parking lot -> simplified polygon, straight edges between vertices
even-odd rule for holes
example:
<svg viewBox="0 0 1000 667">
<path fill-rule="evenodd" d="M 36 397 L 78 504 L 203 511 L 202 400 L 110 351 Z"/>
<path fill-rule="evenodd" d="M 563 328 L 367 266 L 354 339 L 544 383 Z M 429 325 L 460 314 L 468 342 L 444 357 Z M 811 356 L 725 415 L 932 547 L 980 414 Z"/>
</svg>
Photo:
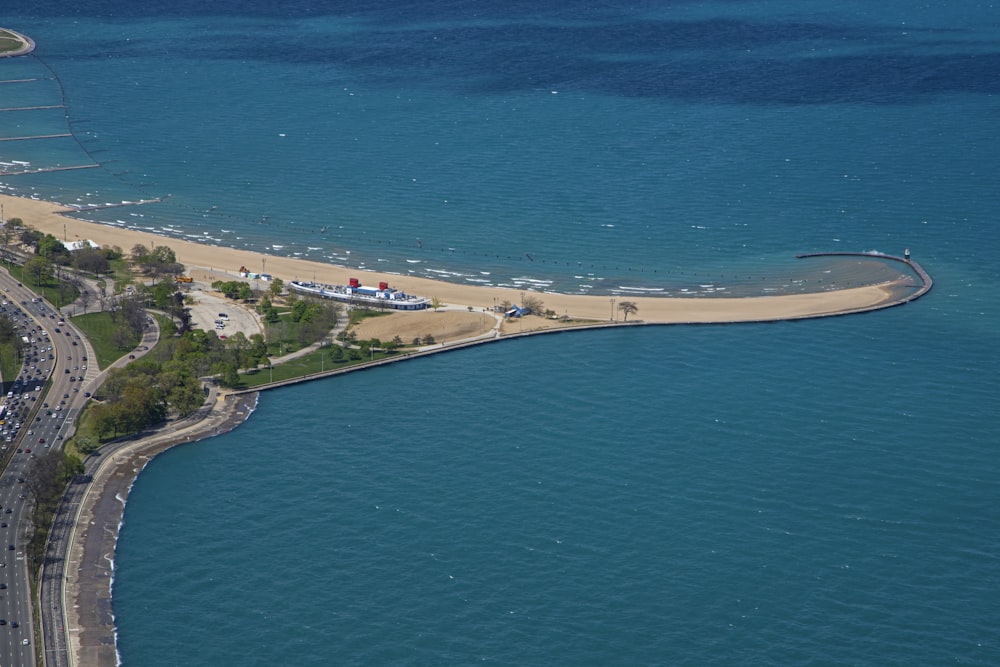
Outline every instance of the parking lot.
<svg viewBox="0 0 1000 667">
<path fill-rule="evenodd" d="M 214 331 L 221 337 L 227 338 L 239 330 L 248 338 L 253 334 L 264 333 L 259 318 L 251 311 L 219 294 L 194 290 L 188 293 L 196 303 L 190 304 L 190 312 L 193 326 L 206 331 Z M 221 326 L 215 323 L 219 319 L 223 320 Z M 226 317 L 219 317 L 222 313 Z"/>
</svg>

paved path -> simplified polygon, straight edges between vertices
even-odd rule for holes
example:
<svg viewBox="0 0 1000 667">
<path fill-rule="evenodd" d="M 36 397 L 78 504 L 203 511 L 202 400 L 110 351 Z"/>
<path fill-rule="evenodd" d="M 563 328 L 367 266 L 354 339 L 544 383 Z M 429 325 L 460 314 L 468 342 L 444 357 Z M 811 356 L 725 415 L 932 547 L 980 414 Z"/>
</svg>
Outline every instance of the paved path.
<svg viewBox="0 0 1000 667">
<path fill-rule="evenodd" d="M 203 408 L 185 419 L 168 423 L 153 431 L 107 445 L 85 461 L 85 476 L 69 486 L 57 514 L 50 538 L 42 580 L 41 604 L 47 665 L 62 666 L 116 665 L 110 582 L 115 544 L 129 490 L 136 476 L 151 458 L 168 448 L 228 431 L 243 422 L 256 404 L 256 395 L 237 397 L 220 394 L 212 389 Z"/>
</svg>

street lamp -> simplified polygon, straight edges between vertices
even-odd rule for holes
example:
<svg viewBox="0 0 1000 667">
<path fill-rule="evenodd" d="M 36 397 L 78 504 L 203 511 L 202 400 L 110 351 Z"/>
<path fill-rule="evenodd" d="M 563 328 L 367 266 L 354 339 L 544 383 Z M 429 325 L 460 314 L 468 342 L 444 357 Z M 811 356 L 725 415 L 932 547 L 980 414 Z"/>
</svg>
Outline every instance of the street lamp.
<svg viewBox="0 0 1000 667">
<path fill-rule="evenodd" d="M 615 319 L 615 299 L 613 296 L 610 300 L 611 304 L 611 318 L 613 322 Z"/>
</svg>

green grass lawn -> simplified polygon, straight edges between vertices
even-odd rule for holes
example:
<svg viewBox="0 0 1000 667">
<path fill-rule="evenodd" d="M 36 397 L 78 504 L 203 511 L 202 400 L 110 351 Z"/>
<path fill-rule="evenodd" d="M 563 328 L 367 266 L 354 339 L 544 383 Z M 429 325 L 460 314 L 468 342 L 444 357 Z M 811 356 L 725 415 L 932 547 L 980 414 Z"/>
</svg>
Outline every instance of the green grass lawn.
<svg viewBox="0 0 1000 667">
<path fill-rule="evenodd" d="M 2 377 L 4 383 L 8 384 L 14 381 L 22 368 L 22 363 L 23 357 L 15 352 L 13 346 L 9 345 L 0 346 L 0 377 Z"/>
<path fill-rule="evenodd" d="M 30 276 L 26 277 L 22 266 L 8 262 L 2 263 L 8 270 L 11 276 L 45 298 L 49 303 L 54 305 L 58 308 L 75 301 L 79 296 L 79 289 L 67 282 L 61 282 L 53 278 L 37 286 Z"/>
<path fill-rule="evenodd" d="M 22 46 L 22 42 L 18 39 L 14 37 L 8 31 L 0 29 L 0 53 L 2 53 L 15 50 Z"/>
<path fill-rule="evenodd" d="M 92 345 L 97 358 L 98 366 L 102 369 L 106 368 L 112 363 L 128 353 L 128 349 L 123 350 L 118 348 L 112 341 L 112 334 L 116 327 L 112 322 L 110 314 L 106 312 L 97 312 L 74 317 L 72 321 L 75 325 L 79 326 Z"/>
<path fill-rule="evenodd" d="M 361 360 L 355 361 L 345 360 L 337 362 L 332 361 L 329 352 L 330 348 L 324 348 L 285 363 L 273 367 L 273 371 L 265 368 L 253 373 L 241 375 L 241 387 L 254 387 L 274 381 L 280 381 L 335 369 L 361 365 L 372 360 L 371 355 Z M 391 356 L 399 356 L 398 351 L 392 355 L 388 353 L 375 351 L 374 357 L 376 361 Z"/>
</svg>

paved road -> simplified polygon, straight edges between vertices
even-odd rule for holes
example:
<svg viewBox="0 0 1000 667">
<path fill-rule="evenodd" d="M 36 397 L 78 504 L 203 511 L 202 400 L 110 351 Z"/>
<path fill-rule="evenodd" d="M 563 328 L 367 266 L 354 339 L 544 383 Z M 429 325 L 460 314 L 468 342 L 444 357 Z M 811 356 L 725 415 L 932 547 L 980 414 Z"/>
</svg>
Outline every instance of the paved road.
<svg viewBox="0 0 1000 667">
<path fill-rule="evenodd" d="M 32 633 L 34 626 L 30 596 L 29 575 L 24 549 L 31 533 L 32 473 L 38 458 L 61 448 L 63 440 L 72 434 L 78 416 L 99 377 L 91 347 L 70 322 L 62 322 L 61 314 L 7 274 L 0 270 L 0 293 L 6 302 L 4 316 L 15 315 L 22 332 L 30 341 L 25 350 L 26 361 L 19 376 L 21 383 L 17 390 L 11 389 L 12 378 L 4 378 L 9 394 L 4 401 L 18 411 L 25 410 L 24 423 L 10 443 L 0 442 L 1 452 L 11 458 L 0 478 L 0 521 L 8 525 L 0 528 L 0 586 L 0 616 L 7 624 L 0 624 L 0 665 L 7 667 L 35 665 L 39 655 Z"/>
<path fill-rule="evenodd" d="M 4 316 L 15 314 L 23 334 L 31 341 L 25 350 L 26 362 L 19 376 L 20 386 L 7 395 L 6 402 L 10 408 L 26 412 L 23 425 L 13 437 L 12 442 L 0 445 L 11 458 L 0 479 L 0 502 L 6 527 L 2 529 L 3 571 L 0 580 L 7 588 L 0 591 L 0 618 L 7 622 L 0 626 L 0 664 L 11 667 L 36 664 L 28 568 L 24 552 L 31 530 L 30 518 L 32 473 L 36 460 L 61 443 L 67 423 L 72 424 L 86 400 L 76 378 L 91 372 L 80 368 L 86 363 L 81 342 L 74 331 L 58 325 L 60 315 L 23 286 L 4 272 L 0 272 L 0 289 L 7 304 Z"/>
<path fill-rule="evenodd" d="M 59 667 L 67 667 L 72 664 L 66 628 L 66 569 L 69 565 L 67 551 L 77 518 L 77 512 L 83 498 L 89 491 L 88 479 L 104 458 L 92 456 L 85 461 L 86 474 L 69 486 L 57 511 L 49 537 L 39 592 L 40 600 L 42 640 L 45 648 L 45 665 Z M 159 338 L 159 327 L 154 317 L 144 333 L 143 339 L 132 355 L 125 355 L 108 368 L 85 380 L 84 391 L 91 391 L 100 386 L 110 368 L 124 366 L 132 360 L 128 356 L 140 357 L 155 346 Z M 112 456 L 125 442 L 101 448 L 101 457 Z"/>
</svg>

